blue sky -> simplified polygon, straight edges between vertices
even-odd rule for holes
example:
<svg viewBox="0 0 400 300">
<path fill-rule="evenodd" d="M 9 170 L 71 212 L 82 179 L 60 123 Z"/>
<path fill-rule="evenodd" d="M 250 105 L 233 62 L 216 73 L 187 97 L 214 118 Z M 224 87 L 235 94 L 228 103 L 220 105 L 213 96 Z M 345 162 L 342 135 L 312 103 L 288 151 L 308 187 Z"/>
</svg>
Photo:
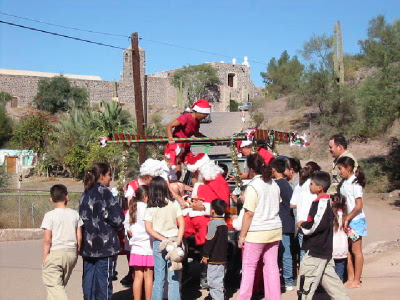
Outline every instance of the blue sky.
<svg viewBox="0 0 400 300">
<path fill-rule="evenodd" d="M 141 38 L 140 45 L 146 52 L 146 74 L 178 68 L 189 64 L 193 65 L 213 61 L 231 62 L 233 57 L 241 64 L 244 56 L 249 56 L 252 79 L 257 86 L 263 86 L 260 72 L 265 71 L 268 63 L 272 57 L 279 57 L 285 49 L 292 57 L 312 35 L 332 34 L 334 22 L 340 20 L 342 28 L 344 51 L 348 53 L 359 53 L 358 40 L 365 39 L 367 35 L 368 22 L 379 14 L 384 14 L 388 21 L 400 16 L 400 0 L 363 0 L 309 1 L 229 0 L 204 0 L 198 1 L 182 0 L 37 0 L 0 0 L 0 12 L 60 25 L 94 31 L 111 33 L 124 36 L 118 37 L 95 34 L 42 24 L 1 14 L 0 20 L 108 44 L 124 48 L 131 44 L 127 37 L 134 32 L 138 32 Z M 86 75 L 97 75 L 106 80 L 119 80 L 122 64 L 122 50 L 103 47 L 0 24 L 0 68 Z M 163 45 L 155 42 L 162 42 L 207 52 L 222 54 L 222 56 Z"/>
</svg>

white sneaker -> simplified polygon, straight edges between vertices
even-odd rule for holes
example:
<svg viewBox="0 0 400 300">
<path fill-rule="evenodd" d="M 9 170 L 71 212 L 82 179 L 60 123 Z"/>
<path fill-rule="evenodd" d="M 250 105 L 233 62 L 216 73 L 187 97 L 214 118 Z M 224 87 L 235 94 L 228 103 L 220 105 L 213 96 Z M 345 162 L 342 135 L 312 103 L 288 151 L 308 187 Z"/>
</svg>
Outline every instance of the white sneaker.
<svg viewBox="0 0 400 300">
<path fill-rule="evenodd" d="M 285 286 L 285 291 L 293 291 L 294 289 L 294 287 L 292 286 Z"/>
</svg>

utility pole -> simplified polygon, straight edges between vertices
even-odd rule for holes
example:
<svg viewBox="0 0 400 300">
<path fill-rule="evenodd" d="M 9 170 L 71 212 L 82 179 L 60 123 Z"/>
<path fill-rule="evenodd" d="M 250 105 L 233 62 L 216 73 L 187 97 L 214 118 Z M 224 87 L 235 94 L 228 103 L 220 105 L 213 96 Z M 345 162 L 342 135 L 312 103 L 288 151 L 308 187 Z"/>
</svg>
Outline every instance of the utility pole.
<svg viewBox="0 0 400 300">
<path fill-rule="evenodd" d="M 132 59 L 133 83 L 134 88 L 135 102 L 135 107 L 137 123 L 137 129 L 139 135 L 145 135 L 145 125 L 143 105 L 142 94 L 141 80 L 140 71 L 140 56 L 138 42 L 138 33 L 136 32 L 131 35 Z M 142 164 L 146 159 L 146 148 L 145 144 L 139 144 L 139 163 Z"/>
</svg>

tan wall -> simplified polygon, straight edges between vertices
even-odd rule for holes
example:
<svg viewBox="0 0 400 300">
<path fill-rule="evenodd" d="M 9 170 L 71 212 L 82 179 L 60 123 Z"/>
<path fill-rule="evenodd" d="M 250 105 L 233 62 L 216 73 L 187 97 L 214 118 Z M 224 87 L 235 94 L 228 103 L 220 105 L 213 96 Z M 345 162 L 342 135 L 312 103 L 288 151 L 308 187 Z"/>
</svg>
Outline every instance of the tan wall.
<svg viewBox="0 0 400 300">
<path fill-rule="evenodd" d="M 8 93 L 17 98 L 18 102 L 18 107 L 24 107 L 31 106 L 37 93 L 38 82 L 44 77 L 33 76 L 7 75 L 0 74 L 0 91 Z M 113 96 L 115 83 L 111 81 L 83 80 L 75 79 L 69 79 L 71 85 L 86 88 L 89 94 L 90 103 L 96 103 L 102 100 L 110 100 Z"/>
<path fill-rule="evenodd" d="M 220 82 L 216 90 L 208 92 L 205 98 L 211 102 L 213 107 L 213 111 L 217 111 L 224 112 L 229 110 L 230 99 L 239 102 L 245 102 L 251 100 L 260 96 L 260 89 L 255 87 L 250 78 L 250 68 L 244 65 L 227 63 L 209 63 L 218 70 L 218 75 Z M 121 78 L 116 87 L 116 83 L 111 81 L 74 79 L 69 78 L 72 85 L 85 88 L 89 91 L 90 104 L 98 103 L 102 100 L 110 100 L 117 93 L 119 101 L 124 104 L 133 105 L 135 101 L 133 84 L 132 61 L 132 53 L 130 48 L 124 50 L 122 57 L 123 61 L 123 70 L 121 74 Z M 162 109 L 178 106 L 178 90 L 171 83 L 171 79 L 175 70 L 156 73 L 147 75 L 147 93 L 145 92 L 145 51 L 140 48 L 140 60 L 141 82 L 143 97 L 147 94 L 148 107 Z M 37 93 L 37 84 L 42 77 L 38 76 L 10 75 L 6 75 L 0 74 L 0 91 L 6 92 L 18 98 L 18 107 L 24 107 L 32 105 L 34 98 Z M 229 88 L 228 84 L 228 74 L 234 74 L 234 86 Z M 182 97 L 182 110 L 187 103 L 187 94 L 184 90 Z"/>
</svg>

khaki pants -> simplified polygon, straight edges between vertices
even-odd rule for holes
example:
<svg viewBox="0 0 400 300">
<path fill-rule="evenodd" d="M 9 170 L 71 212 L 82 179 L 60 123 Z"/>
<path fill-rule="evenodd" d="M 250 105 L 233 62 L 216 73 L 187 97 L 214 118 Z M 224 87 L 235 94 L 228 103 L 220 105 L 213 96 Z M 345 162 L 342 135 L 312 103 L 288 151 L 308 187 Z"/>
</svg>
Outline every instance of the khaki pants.
<svg viewBox="0 0 400 300">
<path fill-rule="evenodd" d="M 43 283 L 46 285 L 47 291 L 47 299 L 50 300 L 56 299 L 59 300 L 67 300 L 68 298 L 66 291 L 66 286 L 67 284 L 73 269 L 75 267 L 78 258 L 76 249 L 61 249 L 57 250 L 51 250 L 47 256 L 45 261 L 43 265 L 42 274 Z"/>
<path fill-rule="evenodd" d="M 337 300 L 345 300 L 349 299 L 347 292 L 342 282 L 338 276 L 335 271 L 334 263 L 333 259 L 324 259 L 318 258 L 311 256 L 307 253 L 301 262 L 299 276 L 297 281 L 298 285 L 297 287 L 299 291 L 300 285 L 300 278 L 303 274 L 305 277 L 303 289 L 306 291 L 311 290 L 307 295 L 303 295 L 302 298 L 304 300 L 311 300 L 320 282 L 323 287 L 332 299 Z"/>
</svg>

